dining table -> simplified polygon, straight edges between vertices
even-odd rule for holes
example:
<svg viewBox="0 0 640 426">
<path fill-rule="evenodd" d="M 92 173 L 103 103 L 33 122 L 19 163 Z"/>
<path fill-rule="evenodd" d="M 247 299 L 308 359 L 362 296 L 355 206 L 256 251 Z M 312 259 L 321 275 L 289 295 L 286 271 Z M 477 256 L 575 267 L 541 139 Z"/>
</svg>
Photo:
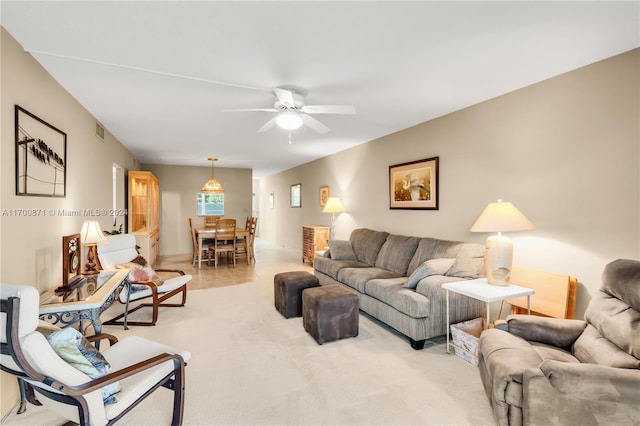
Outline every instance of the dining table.
<svg viewBox="0 0 640 426">
<path fill-rule="evenodd" d="M 204 227 L 200 227 L 195 229 L 197 235 L 198 249 L 198 253 L 202 253 L 203 241 L 209 239 L 214 239 L 215 237 L 216 230 L 215 226 L 206 226 Z M 236 227 L 236 237 L 239 237 L 249 239 L 250 231 L 244 228 Z M 198 255 L 198 268 L 201 269 L 202 256 Z"/>
</svg>

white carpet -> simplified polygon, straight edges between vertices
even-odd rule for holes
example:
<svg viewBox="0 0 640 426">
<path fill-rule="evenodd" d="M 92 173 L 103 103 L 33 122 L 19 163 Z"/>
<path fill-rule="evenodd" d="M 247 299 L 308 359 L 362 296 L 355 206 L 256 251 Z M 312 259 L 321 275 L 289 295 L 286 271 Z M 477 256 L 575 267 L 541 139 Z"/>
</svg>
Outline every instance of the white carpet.
<svg viewBox="0 0 640 426">
<path fill-rule="evenodd" d="M 358 337 L 318 345 L 303 329 L 301 318 L 284 319 L 274 307 L 272 280 L 189 292 L 187 306 L 180 308 L 163 308 L 156 327 L 132 327 L 128 332 L 114 326 L 104 327 L 103 331 L 121 338 L 134 334 L 189 350 L 193 356 L 186 369 L 186 395 L 184 423 L 190 425 L 472 425 L 494 424 L 489 403 L 481 384 L 477 368 L 456 356 L 446 354 L 444 343 L 431 345 L 421 351 L 412 350 L 407 339 L 366 315 L 361 315 Z M 160 389 L 120 421 L 124 425 L 167 425 L 171 415 L 171 396 L 167 390 Z M 3 424 L 11 425 L 64 424 L 41 408 L 30 405 L 27 412 L 18 416 L 12 413 Z M 103 318 L 109 318 L 112 312 L 106 311 Z M 121 305 L 110 308 L 121 310 Z"/>
</svg>

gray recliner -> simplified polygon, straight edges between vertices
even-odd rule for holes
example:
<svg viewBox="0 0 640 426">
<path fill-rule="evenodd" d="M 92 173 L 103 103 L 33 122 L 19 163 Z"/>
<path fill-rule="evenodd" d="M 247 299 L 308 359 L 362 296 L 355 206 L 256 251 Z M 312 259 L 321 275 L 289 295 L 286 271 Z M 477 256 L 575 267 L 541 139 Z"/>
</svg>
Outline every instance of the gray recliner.
<svg viewBox="0 0 640 426">
<path fill-rule="evenodd" d="M 585 313 L 585 321 L 521 315 L 512 315 L 507 318 L 508 330 L 490 329 L 483 332 L 480 338 L 479 357 L 480 376 L 491 403 L 496 421 L 500 425 L 585 425 L 600 424 L 617 425 L 638 424 L 640 420 L 640 261 L 619 259 L 606 265 L 602 277 L 602 287 L 592 298 Z"/>
</svg>

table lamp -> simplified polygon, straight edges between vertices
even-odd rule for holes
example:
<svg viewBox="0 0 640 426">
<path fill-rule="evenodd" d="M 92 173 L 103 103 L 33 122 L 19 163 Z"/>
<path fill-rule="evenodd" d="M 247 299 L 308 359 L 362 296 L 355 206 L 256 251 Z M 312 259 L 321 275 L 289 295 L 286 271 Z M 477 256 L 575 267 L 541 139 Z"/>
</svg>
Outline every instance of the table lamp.
<svg viewBox="0 0 640 426">
<path fill-rule="evenodd" d="M 341 213 L 345 212 L 345 210 L 340 199 L 337 197 L 330 197 L 327 201 L 322 213 L 332 213 L 331 225 L 330 232 L 330 239 L 334 239 L 335 219 L 336 221 L 335 213 Z"/>
<path fill-rule="evenodd" d="M 81 271 L 83 275 L 90 275 L 98 273 L 94 260 L 95 258 L 95 248 L 97 244 L 104 244 L 109 242 L 103 233 L 98 222 L 99 221 L 84 221 L 81 233 L 81 242 L 88 247 L 87 258 L 87 262 L 85 265 L 85 270 Z"/>
<path fill-rule="evenodd" d="M 487 282 L 494 285 L 505 286 L 509 285 L 513 254 L 513 242 L 507 237 L 502 235 L 502 232 L 528 230 L 535 229 L 535 225 L 531 222 L 511 203 L 498 200 L 497 202 L 489 204 L 480 215 L 470 230 L 472 232 L 497 232 L 497 235 L 493 235 L 487 238 L 486 242 L 485 263 Z"/>
</svg>

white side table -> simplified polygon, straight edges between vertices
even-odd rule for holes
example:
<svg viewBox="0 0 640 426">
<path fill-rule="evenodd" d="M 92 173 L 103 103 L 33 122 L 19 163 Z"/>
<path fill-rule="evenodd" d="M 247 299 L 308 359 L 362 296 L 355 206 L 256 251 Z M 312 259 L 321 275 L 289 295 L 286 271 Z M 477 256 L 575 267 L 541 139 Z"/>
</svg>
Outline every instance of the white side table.
<svg viewBox="0 0 640 426">
<path fill-rule="evenodd" d="M 447 330 L 447 353 L 450 353 L 450 343 L 449 330 L 450 326 L 449 307 L 449 293 L 450 291 L 486 302 L 486 325 L 490 324 L 490 303 L 523 296 L 527 296 L 527 303 L 528 313 L 530 313 L 530 296 L 536 292 L 532 289 L 515 285 L 501 286 L 488 284 L 486 277 L 472 280 L 465 280 L 445 283 L 441 286 L 446 290 Z"/>
</svg>

